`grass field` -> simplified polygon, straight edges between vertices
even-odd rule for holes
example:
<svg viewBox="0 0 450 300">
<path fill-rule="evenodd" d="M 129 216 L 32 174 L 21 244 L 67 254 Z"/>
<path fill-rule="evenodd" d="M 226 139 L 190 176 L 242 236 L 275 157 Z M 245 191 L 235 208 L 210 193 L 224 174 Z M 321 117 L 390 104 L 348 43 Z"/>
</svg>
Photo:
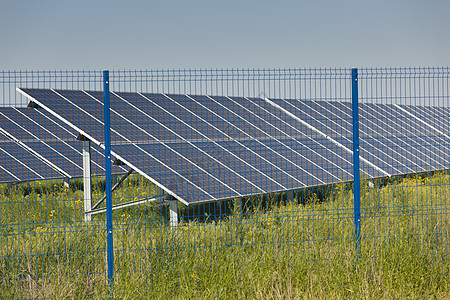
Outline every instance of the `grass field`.
<svg viewBox="0 0 450 300">
<path fill-rule="evenodd" d="M 443 172 L 424 177 L 412 177 L 369 188 L 366 180 L 362 182 L 361 204 L 362 210 L 362 237 L 359 252 L 355 250 L 353 211 L 353 194 L 347 183 L 295 194 L 302 201 L 288 202 L 284 193 L 248 199 L 241 210 L 233 201 L 222 204 L 227 216 L 215 219 L 211 206 L 186 209 L 180 206 L 185 216 L 177 228 L 170 227 L 163 211 L 157 208 L 154 202 L 114 212 L 114 241 L 115 257 L 114 298 L 121 299 L 358 299 L 450 299 L 449 254 L 449 221 L 450 177 Z M 88 224 L 82 222 L 83 195 L 80 183 L 75 182 L 66 188 L 60 180 L 8 187 L 0 186 L 1 206 L 0 265 L 1 279 L 0 299 L 104 299 L 109 295 L 106 280 L 106 237 L 104 216 L 100 215 Z M 114 193 L 115 202 L 125 199 L 137 199 L 155 194 L 155 188 L 140 176 L 125 180 L 123 187 Z M 103 194 L 104 180 L 94 180 L 93 198 L 100 198 Z"/>
</svg>

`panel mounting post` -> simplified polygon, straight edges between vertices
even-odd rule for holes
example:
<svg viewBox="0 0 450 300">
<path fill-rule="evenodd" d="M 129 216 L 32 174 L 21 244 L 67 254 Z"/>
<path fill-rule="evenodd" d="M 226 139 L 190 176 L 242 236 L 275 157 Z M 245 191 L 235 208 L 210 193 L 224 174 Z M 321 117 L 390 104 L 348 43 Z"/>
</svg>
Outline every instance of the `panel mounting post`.
<svg viewBox="0 0 450 300">
<path fill-rule="evenodd" d="M 354 182 L 353 186 L 354 194 L 354 212 L 355 232 L 356 250 L 359 256 L 361 226 L 360 198 L 360 173 L 359 150 L 359 124 L 358 101 L 358 73 L 356 68 L 352 68 L 352 113 L 353 135 L 353 174 Z"/>
<path fill-rule="evenodd" d="M 84 201 L 84 219 L 86 222 L 91 221 L 91 215 L 89 212 L 91 211 L 92 203 L 91 179 L 91 162 L 90 141 L 87 139 L 82 139 L 83 147 L 82 151 L 83 165 L 83 179 Z"/>
<path fill-rule="evenodd" d="M 169 201 L 170 203 L 169 207 L 170 213 L 170 226 L 172 227 L 176 227 L 178 224 L 178 200 L 174 197 L 170 197 Z"/>
</svg>

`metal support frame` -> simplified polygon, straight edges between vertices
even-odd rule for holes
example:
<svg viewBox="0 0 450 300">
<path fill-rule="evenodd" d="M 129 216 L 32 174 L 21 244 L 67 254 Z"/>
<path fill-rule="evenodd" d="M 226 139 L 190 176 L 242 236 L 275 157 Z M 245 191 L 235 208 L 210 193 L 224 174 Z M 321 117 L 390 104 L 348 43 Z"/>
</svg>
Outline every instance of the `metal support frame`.
<svg viewBox="0 0 450 300">
<path fill-rule="evenodd" d="M 83 145 L 82 149 L 83 165 L 83 179 L 84 201 L 84 219 L 86 222 L 91 221 L 91 216 L 89 213 L 91 210 L 92 201 L 91 180 L 91 161 L 90 142 L 87 138 L 82 140 Z"/>
<path fill-rule="evenodd" d="M 355 230 L 356 250 L 359 254 L 361 227 L 361 222 L 360 199 L 360 177 L 359 146 L 359 127 L 358 100 L 358 73 L 356 68 L 352 68 L 352 113 L 353 135 L 353 173 L 354 183 L 353 187 L 354 193 L 354 214 Z"/>
<path fill-rule="evenodd" d="M 117 204 L 112 206 L 112 210 L 122 209 L 123 208 L 136 205 L 143 204 L 149 202 L 154 201 L 157 199 L 154 197 L 150 198 L 148 198 L 140 199 L 123 203 Z M 106 212 L 106 208 L 101 208 L 99 209 L 94 209 L 89 213 L 92 215 L 98 214 Z"/>
<path fill-rule="evenodd" d="M 133 170 L 134 169 L 130 169 L 116 184 L 112 187 L 111 191 L 113 191 L 119 187 L 128 176 L 132 174 Z M 91 210 L 93 210 L 97 209 L 100 204 L 105 200 L 107 196 L 105 192 L 105 195 L 94 205 L 93 205 Z"/>
<path fill-rule="evenodd" d="M 170 226 L 173 227 L 177 226 L 178 224 L 178 201 L 176 198 L 172 197 L 171 197 L 169 201 L 170 217 Z"/>
<path fill-rule="evenodd" d="M 155 197 L 157 202 L 156 205 L 156 210 L 159 211 L 161 218 L 161 222 L 164 223 L 164 219 L 166 215 L 166 208 L 168 202 L 169 206 L 168 204 L 169 213 L 169 222 L 171 227 L 174 227 L 178 225 L 178 201 L 175 197 L 171 196 L 161 196 L 165 194 L 163 194 L 163 190 L 159 187 L 157 187 L 157 194 Z"/>
</svg>

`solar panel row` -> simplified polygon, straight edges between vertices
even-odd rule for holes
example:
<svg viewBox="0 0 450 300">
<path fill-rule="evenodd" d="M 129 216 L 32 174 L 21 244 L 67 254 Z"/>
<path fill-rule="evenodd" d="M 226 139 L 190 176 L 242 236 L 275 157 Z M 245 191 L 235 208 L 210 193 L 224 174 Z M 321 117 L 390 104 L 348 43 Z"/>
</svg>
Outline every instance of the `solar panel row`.
<svg viewBox="0 0 450 300">
<path fill-rule="evenodd" d="M 448 143 L 440 133 L 430 127 L 419 123 L 405 113 L 395 105 L 359 103 L 360 116 L 359 121 L 361 158 L 379 167 L 388 174 L 379 173 L 373 176 L 393 175 L 426 171 L 432 169 L 444 169 L 448 167 L 447 152 L 445 145 Z M 272 100 L 288 111 L 300 117 L 313 126 L 347 147 L 351 149 L 352 129 L 351 117 L 352 113 L 351 104 L 343 102 L 294 100 L 285 101 L 281 99 Z M 418 114 L 424 109 L 430 109 L 423 107 L 408 108 Z M 433 108 L 439 112 L 445 108 Z M 370 170 L 365 171 L 370 174 Z"/>
<path fill-rule="evenodd" d="M 110 92 L 111 116 L 111 147 L 113 154 L 186 204 L 270 192 L 281 191 L 344 181 L 352 180 L 352 112 L 350 103 L 325 101 L 270 99 Z M 361 161 L 362 170 L 370 177 L 375 177 L 448 168 L 448 147 L 442 147 L 444 140 L 443 132 L 448 132 L 448 122 L 441 123 L 437 109 L 423 108 L 428 113 L 436 118 L 434 127 L 424 125 L 405 112 L 406 108 L 393 105 L 369 104 L 360 104 L 360 127 Z M 87 136 L 99 146 L 103 144 L 103 93 L 89 91 L 22 89 L 24 95 L 74 130 Z M 421 112 L 415 109 L 410 114 Z"/>
<path fill-rule="evenodd" d="M 0 119 L 2 135 L 0 145 L 1 149 L 0 158 L 2 169 L 5 173 L 1 177 L 2 182 L 22 180 L 31 180 L 66 177 L 75 178 L 83 176 L 82 149 L 81 142 L 77 140 L 77 132 L 43 110 L 24 108 L 0 107 Z M 97 146 L 92 145 L 91 152 L 91 168 L 92 174 L 105 174 L 103 153 Z M 115 166 L 112 172 L 119 173 L 127 172 L 123 167 Z"/>
<path fill-rule="evenodd" d="M 19 146 L 5 135 L 0 133 L 0 157 L 1 165 L 0 163 L 1 181 L 6 182 L 28 180 L 39 180 L 47 178 L 57 178 L 62 176 L 48 165 L 37 159 L 32 157 L 28 151 Z"/>
</svg>

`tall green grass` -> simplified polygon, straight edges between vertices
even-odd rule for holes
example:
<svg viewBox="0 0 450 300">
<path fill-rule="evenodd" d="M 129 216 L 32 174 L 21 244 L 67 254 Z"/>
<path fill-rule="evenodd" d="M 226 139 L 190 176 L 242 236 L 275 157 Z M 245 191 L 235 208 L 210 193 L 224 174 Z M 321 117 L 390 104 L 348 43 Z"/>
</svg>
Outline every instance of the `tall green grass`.
<svg viewBox="0 0 450 300">
<path fill-rule="evenodd" d="M 362 181 L 362 238 L 360 250 L 355 249 L 353 215 L 353 194 L 347 183 L 295 194 L 298 201 L 286 201 L 286 195 L 278 194 L 249 198 L 242 208 L 235 203 L 226 203 L 231 207 L 223 219 L 205 217 L 206 209 L 200 214 L 192 216 L 192 210 L 179 210 L 191 215 L 181 219 L 180 225 L 171 229 L 164 213 L 153 202 L 114 212 L 115 275 L 113 296 L 117 299 L 234 299 L 282 299 L 335 298 L 340 299 L 449 298 L 449 223 L 448 200 L 450 196 L 449 175 L 441 173 L 426 177 L 411 177 L 385 186 L 369 188 L 367 179 Z M 0 299 L 105 299 L 109 293 L 106 278 L 106 238 L 104 216 L 98 216 L 88 224 L 82 222 L 82 194 L 80 184 L 73 184 L 65 188 L 62 182 L 33 183 L 32 188 L 0 186 L 1 202 L 0 262 L 1 284 Z M 155 194 L 155 188 L 139 176 L 128 180 L 114 196 L 116 202 Z M 95 198 L 102 197 L 102 182 L 100 178 L 94 185 Z"/>
</svg>

